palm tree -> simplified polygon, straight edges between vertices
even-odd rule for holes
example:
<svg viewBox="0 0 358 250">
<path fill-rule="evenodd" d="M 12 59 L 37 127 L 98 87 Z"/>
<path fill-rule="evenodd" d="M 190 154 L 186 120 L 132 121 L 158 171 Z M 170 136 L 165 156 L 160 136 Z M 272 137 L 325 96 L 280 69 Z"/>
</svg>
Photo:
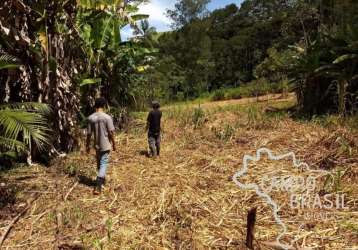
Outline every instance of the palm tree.
<svg viewBox="0 0 358 250">
<path fill-rule="evenodd" d="M 28 0 L 20 1 L 4 0 L 2 5 L 4 14 L 0 16 L 1 27 L 0 38 L 0 50 L 17 57 L 22 64 L 18 69 L 4 70 L 0 71 L 0 78 L 8 83 L 6 94 L 8 102 L 32 102 L 47 103 L 52 109 L 50 120 L 53 133 L 52 138 L 58 150 L 67 152 L 75 148 L 75 128 L 79 107 L 79 100 L 76 90 L 75 80 L 83 71 L 86 58 L 81 47 L 81 43 L 74 25 L 74 18 L 76 14 L 76 1 L 56 0 Z M 33 113 L 33 109 L 28 112 Z"/>
<path fill-rule="evenodd" d="M 18 152 L 31 151 L 31 145 L 33 141 L 38 149 L 43 149 L 45 145 L 49 144 L 50 140 L 48 135 L 50 131 L 46 117 L 50 110 L 47 105 L 38 103 L 14 103 L 10 104 L 4 104 L 0 105 L 0 156 L 6 155 L 10 156 L 14 156 L 14 152 Z M 2 54 L 0 57 L 0 70 L 20 67 L 20 65 L 17 58 L 7 54 Z"/>
<path fill-rule="evenodd" d="M 4 53 L 0 55 L 0 70 L 4 69 L 8 69 L 15 68 L 19 67 L 18 61 L 19 60 L 15 57 Z"/>
<path fill-rule="evenodd" d="M 27 150 L 31 150 L 31 145 L 33 141 L 38 149 L 43 149 L 45 145 L 49 145 L 50 141 L 49 136 L 50 129 L 48 127 L 48 123 L 45 115 L 49 113 L 48 105 L 36 103 L 16 103 L 14 104 L 10 104 L 0 105 L 0 152 L 8 154 L 11 152 L 22 152 Z"/>
</svg>

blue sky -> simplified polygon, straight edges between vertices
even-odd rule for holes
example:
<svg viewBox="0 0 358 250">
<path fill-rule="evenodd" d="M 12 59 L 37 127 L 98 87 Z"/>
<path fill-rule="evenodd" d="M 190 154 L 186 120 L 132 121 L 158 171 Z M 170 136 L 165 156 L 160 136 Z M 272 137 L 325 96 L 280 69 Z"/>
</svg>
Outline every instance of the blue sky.
<svg viewBox="0 0 358 250">
<path fill-rule="evenodd" d="M 146 14 L 150 15 L 149 21 L 151 26 L 154 26 L 158 32 L 166 31 L 170 30 L 170 21 L 164 14 L 167 8 L 172 9 L 176 1 L 177 0 L 151 0 L 148 4 L 144 4 L 140 6 L 139 14 Z M 220 8 L 224 7 L 229 4 L 234 3 L 239 6 L 243 0 L 211 0 L 207 8 L 211 11 Z M 132 31 L 129 27 L 125 27 L 121 32 L 123 40 L 127 40 L 128 37 L 132 36 Z"/>
</svg>

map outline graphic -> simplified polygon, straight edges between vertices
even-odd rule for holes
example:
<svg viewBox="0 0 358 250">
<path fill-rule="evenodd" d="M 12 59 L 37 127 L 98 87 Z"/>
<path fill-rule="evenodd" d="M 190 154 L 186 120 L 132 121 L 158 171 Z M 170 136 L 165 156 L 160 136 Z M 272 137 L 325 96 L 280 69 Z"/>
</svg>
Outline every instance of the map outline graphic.
<svg viewBox="0 0 358 250">
<path fill-rule="evenodd" d="M 292 159 L 293 165 L 295 168 L 299 168 L 304 167 L 308 171 L 312 173 L 321 173 L 327 175 L 331 172 L 324 170 L 312 170 L 308 164 L 304 162 L 300 162 L 296 157 L 295 152 L 290 152 L 285 154 L 275 155 L 272 151 L 267 148 L 259 148 L 256 152 L 256 156 L 253 156 L 245 154 L 242 163 L 243 167 L 233 176 L 233 180 L 235 184 L 244 190 L 255 190 L 256 194 L 265 201 L 268 205 L 272 207 L 273 214 L 276 224 L 282 228 L 281 232 L 276 238 L 276 242 L 282 249 L 287 250 L 292 247 L 292 241 L 290 246 L 285 245 L 281 243 L 281 239 L 287 232 L 287 226 L 283 222 L 278 214 L 279 208 L 277 203 L 273 200 L 271 196 L 264 191 L 260 191 L 260 187 L 255 183 L 243 184 L 238 180 L 242 177 L 247 173 L 249 169 L 248 165 L 249 161 L 258 162 L 261 160 L 261 156 L 264 154 L 268 156 L 269 160 L 277 161 L 290 158 Z"/>
</svg>

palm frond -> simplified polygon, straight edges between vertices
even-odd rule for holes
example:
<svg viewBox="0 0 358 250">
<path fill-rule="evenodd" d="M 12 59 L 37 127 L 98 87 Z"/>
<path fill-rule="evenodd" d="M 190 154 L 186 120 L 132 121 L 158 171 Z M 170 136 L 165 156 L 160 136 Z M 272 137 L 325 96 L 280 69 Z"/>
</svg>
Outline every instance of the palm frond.
<svg viewBox="0 0 358 250">
<path fill-rule="evenodd" d="M 8 152 L 0 153 L 0 157 L 6 157 L 16 159 L 18 156 L 17 152 L 13 151 L 6 151 Z"/>
<path fill-rule="evenodd" d="M 97 84 L 101 83 L 102 79 L 100 78 L 87 78 L 89 79 L 85 79 L 81 80 L 80 85 L 80 87 L 86 86 L 88 85 Z"/>
<path fill-rule="evenodd" d="M 6 54 L 0 54 L 0 70 L 5 69 L 16 68 L 20 66 L 20 65 L 17 58 L 13 56 Z"/>
<path fill-rule="evenodd" d="M 28 111 L 35 112 L 43 114 L 47 114 L 51 112 L 51 108 L 46 104 L 42 103 L 30 102 L 25 102 L 23 103 L 13 103 L 0 105 L 0 110 L 7 109 L 19 109 Z"/>
<path fill-rule="evenodd" d="M 29 112 L 25 111 L 21 109 L 0 109 L 0 133 L 2 136 L 11 140 L 20 140 L 19 137 L 25 145 L 30 145 L 32 140 L 34 141 L 37 146 L 41 149 L 46 145 L 48 145 L 50 140 L 49 141 L 48 132 L 50 131 L 47 124 L 47 121 L 42 114 Z"/>
<path fill-rule="evenodd" d="M 337 58 L 334 60 L 333 64 L 337 64 L 351 60 L 353 60 L 358 58 L 358 54 L 345 54 L 347 55 L 342 55 Z"/>
<path fill-rule="evenodd" d="M 17 150 L 22 151 L 26 149 L 26 145 L 20 141 L 12 139 L 6 137 L 0 136 L 0 148 L 7 150 Z"/>
</svg>

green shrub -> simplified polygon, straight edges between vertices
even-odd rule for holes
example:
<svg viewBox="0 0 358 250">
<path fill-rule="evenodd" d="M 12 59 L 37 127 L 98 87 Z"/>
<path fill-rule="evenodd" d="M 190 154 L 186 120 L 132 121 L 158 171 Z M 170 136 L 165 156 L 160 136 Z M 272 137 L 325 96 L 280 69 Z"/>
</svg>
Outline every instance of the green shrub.
<svg viewBox="0 0 358 250">
<path fill-rule="evenodd" d="M 206 116 L 204 111 L 200 106 L 196 108 L 193 111 L 191 119 L 194 126 L 194 128 L 198 128 L 202 126 L 204 124 L 205 120 L 205 116 Z"/>
<path fill-rule="evenodd" d="M 228 89 L 228 90 L 225 94 L 225 98 L 226 100 L 235 99 L 241 99 L 242 97 L 242 89 L 240 88 L 231 88 L 233 89 Z"/>
<path fill-rule="evenodd" d="M 271 92 L 272 88 L 268 82 L 265 78 L 260 78 L 258 79 L 253 81 L 249 83 L 242 87 L 243 89 L 243 95 L 246 97 L 254 97 L 264 95 Z"/>
<path fill-rule="evenodd" d="M 185 101 L 186 100 L 184 92 L 178 92 L 176 95 L 176 99 L 175 100 L 180 102 L 181 101 Z"/>
<path fill-rule="evenodd" d="M 288 80 L 286 79 L 276 83 L 271 83 L 265 78 L 259 78 L 248 83 L 240 85 L 240 86 L 235 88 L 219 89 L 212 92 L 209 99 L 212 101 L 228 100 L 245 98 L 262 96 L 262 95 L 278 93 L 288 93 L 290 88 Z"/>
<path fill-rule="evenodd" d="M 249 106 L 247 110 L 248 126 L 253 127 L 254 127 L 259 123 L 262 121 L 262 115 L 258 107 L 256 106 Z"/>
<path fill-rule="evenodd" d="M 67 175 L 72 176 L 76 176 L 78 172 L 79 168 L 76 164 L 72 163 L 66 166 L 65 167 L 64 171 Z"/>
<path fill-rule="evenodd" d="M 213 133 L 214 131 L 215 136 L 219 139 L 224 141 L 228 141 L 232 139 L 235 134 L 235 128 L 229 124 L 225 124 L 223 128 L 221 129 L 214 128 Z"/>
<path fill-rule="evenodd" d="M 130 116 L 127 108 L 123 107 L 111 107 L 109 110 L 109 114 L 112 116 L 114 124 L 116 128 L 122 129 L 126 128 L 129 124 L 129 118 Z"/>
<path fill-rule="evenodd" d="M 227 99 L 225 97 L 225 90 L 223 89 L 217 89 L 219 90 L 215 90 L 212 95 L 210 99 L 212 100 L 210 101 L 219 101 Z"/>
</svg>

